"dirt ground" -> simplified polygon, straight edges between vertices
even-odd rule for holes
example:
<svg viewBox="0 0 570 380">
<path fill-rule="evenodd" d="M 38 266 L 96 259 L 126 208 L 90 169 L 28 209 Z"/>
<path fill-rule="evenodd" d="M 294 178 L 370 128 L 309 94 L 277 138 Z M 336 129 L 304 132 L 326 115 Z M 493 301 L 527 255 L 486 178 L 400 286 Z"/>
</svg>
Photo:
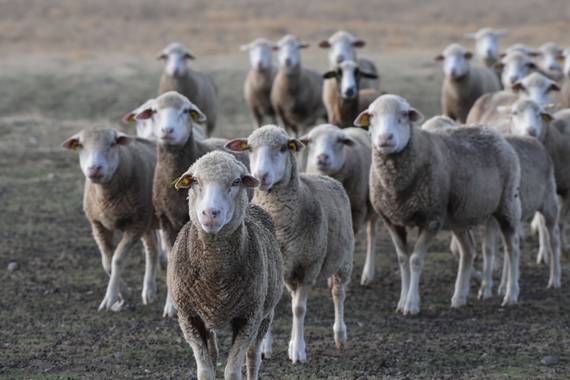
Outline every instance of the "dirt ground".
<svg viewBox="0 0 570 380">
<path fill-rule="evenodd" d="M 381 72 L 383 89 L 406 97 L 427 116 L 438 114 L 441 73 L 431 58 L 452 40 L 470 44 L 462 35 L 486 25 L 509 28 L 504 44 L 523 42 L 536 46 L 551 39 L 566 46 L 570 32 L 570 1 L 511 0 L 496 1 L 433 1 L 393 0 L 268 2 L 264 1 L 148 1 L 0 0 L 0 277 L 0 379 L 168 379 L 193 378 L 195 367 L 192 353 L 182 337 L 176 321 L 161 318 L 165 292 L 164 275 L 160 275 L 158 303 L 143 307 L 140 297 L 144 266 L 141 246 L 129 257 L 125 278 L 131 290 L 126 296 L 130 307 L 120 313 L 96 312 L 108 282 L 81 208 L 83 179 L 75 156 L 58 147 L 63 140 L 80 129 L 104 124 L 130 130 L 119 122 L 124 113 L 156 93 L 161 67 L 154 57 L 165 44 L 177 39 L 191 47 L 198 59 L 191 65 L 212 72 L 220 88 L 221 117 L 215 134 L 222 137 L 246 136 L 252 129 L 243 99 L 242 86 L 248 63 L 237 47 L 258 35 L 275 39 L 290 31 L 314 44 L 338 29 L 346 28 L 370 42 L 361 54 L 375 60 Z M 502 309 L 498 296 L 483 304 L 475 299 L 478 284 L 474 280 L 469 305 L 457 311 L 449 308 L 457 264 L 447 249 L 448 235 L 443 233 L 430 250 L 421 284 L 422 311 L 417 317 L 404 317 L 394 313 L 400 284 L 394 250 L 383 228 L 378 229 L 378 278 L 369 289 L 359 285 L 364 253 L 363 235 L 359 236 L 352 283 L 345 304 L 350 345 L 342 352 L 335 350 L 332 334 L 333 306 L 324 283 L 310 294 L 306 324 L 309 364 L 291 365 L 286 354 L 290 325 L 289 296 L 284 296 L 276 312 L 274 356 L 262 364 L 263 379 L 570 379 L 570 289 L 567 281 L 570 265 L 569 256 L 563 257 L 563 287 L 558 290 L 547 290 L 548 268 L 533 263 L 537 248 L 536 238 L 528 235 L 523 243 L 520 304 Z M 314 47 L 303 52 L 304 64 L 323 70 L 327 67 L 326 53 Z M 19 264 L 16 271 L 6 270 L 12 260 Z M 220 362 L 218 376 L 222 376 L 224 364 Z M 549 355 L 553 363 L 541 363 Z"/>
</svg>

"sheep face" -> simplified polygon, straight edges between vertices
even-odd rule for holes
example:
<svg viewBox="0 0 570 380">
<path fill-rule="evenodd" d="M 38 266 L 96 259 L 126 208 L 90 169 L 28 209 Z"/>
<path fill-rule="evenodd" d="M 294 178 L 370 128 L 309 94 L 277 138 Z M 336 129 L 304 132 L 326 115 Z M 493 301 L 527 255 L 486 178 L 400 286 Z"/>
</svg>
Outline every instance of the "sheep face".
<svg viewBox="0 0 570 380">
<path fill-rule="evenodd" d="M 373 79 L 377 79 L 377 75 L 372 73 L 368 73 L 360 70 L 358 65 L 356 62 L 349 60 L 345 60 L 337 66 L 336 70 L 327 72 L 322 76 L 326 79 L 335 78 L 339 83 L 340 97 L 346 100 L 354 99 L 358 94 L 359 88 L 358 84 L 361 77 Z"/>
<path fill-rule="evenodd" d="M 241 48 L 242 51 L 248 51 L 251 67 L 256 70 L 267 70 L 271 67 L 272 59 L 272 45 L 270 41 L 258 39 L 253 42 L 247 45 L 242 45 Z"/>
<path fill-rule="evenodd" d="M 176 76 L 184 76 L 187 71 L 187 60 L 195 58 L 188 49 L 177 43 L 173 43 L 164 49 L 158 57 L 158 59 L 165 61 L 165 66 L 164 70 L 167 75 L 175 77 Z"/>
<path fill-rule="evenodd" d="M 178 178 L 175 184 L 176 190 L 189 189 L 188 197 L 190 218 L 194 224 L 207 234 L 218 234 L 225 226 L 229 233 L 233 232 L 243 220 L 248 202 L 246 188 L 256 187 L 259 182 L 248 173 L 246 167 L 228 153 L 218 151 L 208 153 L 195 162 L 182 176 Z"/>
<path fill-rule="evenodd" d="M 307 48 L 309 45 L 306 43 L 300 41 L 292 35 L 287 35 L 280 40 L 277 45 L 272 48 L 278 52 L 279 65 L 284 68 L 289 69 L 299 66 L 301 62 L 300 55 L 300 49 Z"/>
<path fill-rule="evenodd" d="M 518 135 L 535 137 L 542 140 L 548 123 L 552 120 L 552 116 L 543 110 L 541 106 L 530 100 L 519 100 L 507 110 L 510 114 L 511 129 L 513 134 Z M 504 109 L 500 109 L 500 111 L 505 111 Z"/>
<path fill-rule="evenodd" d="M 551 96 L 551 91 L 560 91 L 560 87 L 553 81 L 536 72 L 529 75 L 512 85 L 512 89 L 515 93 L 519 93 L 521 98 L 524 99 L 532 100 L 541 105 L 553 103 Z"/>
<path fill-rule="evenodd" d="M 371 137 L 372 144 L 377 151 L 384 155 L 388 155 L 399 152 L 405 148 L 410 140 L 413 123 L 420 123 L 424 116 L 419 112 L 411 107 L 406 100 L 398 96 L 392 95 L 382 95 L 371 104 L 368 109 L 362 112 L 355 121 L 355 126 L 368 127 Z"/>
<path fill-rule="evenodd" d="M 261 190 L 265 191 L 269 191 L 277 184 L 285 184 L 291 176 L 291 171 L 294 165 L 294 153 L 302 149 L 304 145 L 298 139 L 290 139 L 285 130 L 274 125 L 269 125 L 256 129 L 248 139 L 235 139 L 230 141 L 225 145 L 227 149 L 237 152 L 249 151 L 251 174 L 259 181 Z"/>
<path fill-rule="evenodd" d="M 500 63 L 497 63 L 495 67 L 500 70 L 502 70 L 501 79 L 504 88 L 509 88 L 516 82 L 521 80 L 535 70 L 536 66 L 525 53 L 514 52 L 505 56 Z"/>
<path fill-rule="evenodd" d="M 153 134 L 157 137 L 160 144 L 175 146 L 184 146 L 192 134 L 192 129 L 193 123 L 202 123 L 206 121 L 205 115 L 192 103 L 185 97 L 175 92 L 167 92 L 158 97 L 155 101 L 149 104 L 145 108 L 141 108 L 140 112 L 136 114 L 135 119 L 138 121 L 149 121 L 153 127 Z"/>
<path fill-rule="evenodd" d="M 112 178 L 119 165 L 120 158 L 119 151 L 121 145 L 127 145 L 130 141 L 130 137 L 113 129 L 99 129 L 95 130 L 85 130 L 71 137 L 64 142 L 62 146 L 70 150 L 79 152 L 79 160 L 81 169 L 85 177 L 93 183 L 102 184 L 108 183 Z"/>
<path fill-rule="evenodd" d="M 301 142 L 309 149 L 309 165 L 318 169 L 318 171 L 325 175 L 333 176 L 341 170 L 344 164 L 346 155 L 346 147 L 356 144 L 344 131 L 336 126 L 329 124 L 323 124 L 312 129 L 310 133 L 301 138 Z"/>
<path fill-rule="evenodd" d="M 329 49 L 329 61 L 330 67 L 334 67 L 339 64 L 347 60 L 356 61 L 356 49 L 365 46 L 365 41 L 357 38 L 350 34 L 344 31 L 338 31 L 327 40 L 323 40 L 318 44 L 322 48 Z"/>
<path fill-rule="evenodd" d="M 502 30 L 495 30 L 488 28 L 484 28 L 475 33 L 471 33 L 467 35 L 467 37 L 475 39 L 475 46 L 476 52 L 478 56 L 485 60 L 489 60 L 494 61 L 498 59 L 499 55 L 499 38 L 505 34 L 506 32 Z"/>
<path fill-rule="evenodd" d="M 469 61 L 472 57 L 472 53 L 461 46 L 457 44 L 452 44 L 445 49 L 442 54 L 436 55 L 436 61 L 443 62 L 443 71 L 446 77 L 450 78 L 452 80 L 457 80 L 468 74 L 470 66 L 469 65 Z"/>
<path fill-rule="evenodd" d="M 561 60 L 563 52 L 562 49 L 553 43 L 546 43 L 539 48 L 541 65 L 545 70 L 554 75 L 560 75 L 562 72 L 562 68 L 559 62 Z"/>
</svg>

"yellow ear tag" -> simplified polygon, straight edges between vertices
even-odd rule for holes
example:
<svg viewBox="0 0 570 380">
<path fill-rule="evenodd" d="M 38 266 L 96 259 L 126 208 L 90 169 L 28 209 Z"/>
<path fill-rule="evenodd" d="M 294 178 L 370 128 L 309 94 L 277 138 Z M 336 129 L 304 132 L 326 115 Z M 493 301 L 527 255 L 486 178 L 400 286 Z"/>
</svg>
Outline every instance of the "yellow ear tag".
<svg viewBox="0 0 570 380">
<path fill-rule="evenodd" d="M 244 151 L 249 149 L 249 145 L 245 141 L 240 143 L 239 148 L 242 151 Z"/>
<path fill-rule="evenodd" d="M 360 117 L 359 122 L 360 126 L 365 128 L 369 127 L 369 121 L 370 119 L 368 114 L 364 114 Z"/>
<path fill-rule="evenodd" d="M 127 123 L 132 124 L 136 121 L 135 114 L 130 114 L 127 119 Z"/>
<path fill-rule="evenodd" d="M 199 113 L 196 111 L 191 111 L 190 114 L 193 121 L 197 122 L 199 118 Z"/>
<path fill-rule="evenodd" d="M 288 146 L 291 151 L 296 152 L 297 150 L 297 145 L 293 142 L 289 142 Z"/>
<path fill-rule="evenodd" d="M 190 187 L 191 182 L 189 177 L 185 176 L 183 177 L 181 177 L 174 180 L 172 184 L 173 184 L 176 190 L 180 190 L 181 189 Z"/>
<path fill-rule="evenodd" d="M 542 119 L 545 123 L 548 123 L 552 121 L 552 119 L 551 115 L 546 113 L 542 113 L 541 115 Z"/>
<path fill-rule="evenodd" d="M 69 149 L 73 151 L 77 151 L 77 150 L 79 147 L 79 142 L 76 140 L 72 140 L 74 141 L 71 141 L 69 145 Z"/>
</svg>

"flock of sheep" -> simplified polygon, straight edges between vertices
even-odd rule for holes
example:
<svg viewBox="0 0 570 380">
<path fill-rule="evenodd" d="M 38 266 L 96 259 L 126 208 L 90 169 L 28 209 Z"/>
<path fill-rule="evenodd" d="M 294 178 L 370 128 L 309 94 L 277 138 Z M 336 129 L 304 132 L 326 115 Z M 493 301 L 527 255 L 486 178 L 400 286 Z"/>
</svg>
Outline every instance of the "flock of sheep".
<svg viewBox="0 0 570 380">
<path fill-rule="evenodd" d="M 84 209 L 110 279 L 100 309 L 121 310 L 121 275 L 126 255 L 142 239 L 147 260 L 141 298 L 146 305 L 157 298 L 156 278 L 159 265 L 167 270 L 167 299 L 163 315 L 177 317 L 183 333 L 194 353 L 199 379 L 214 379 L 218 350 L 216 330 L 230 327 L 232 338 L 224 378 L 241 379 L 245 360 L 248 379 L 257 379 L 262 355 L 269 359 L 272 351 L 271 325 L 284 283 L 292 298 L 292 327 L 288 355 L 293 363 L 307 361 L 304 332 L 308 293 L 319 279 L 328 279 L 335 311 L 333 330 L 336 346 L 341 349 L 347 340 L 343 303 L 352 270 L 356 234 L 366 224 L 368 249 L 360 284 L 369 285 L 375 278 L 375 228 L 379 217 L 392 238 L 400 267 L 401 289 L 397 310 L 407 315 L 420 312 L 419 279 L 430 243 L 442 229 L 452 231 L 451 249 L 460 260 L 451 307 L 465 306 L 474 272 L 475 238 L 483 240 L 483 262 L 479 299 L 492 297 L 494 261 L 499 231 L 505 248 L 499 293 L 505 306 L 516 303 L 519 296 L 519 250 L 523 221 L 532 219 L 541 243 L 537 259 L 550 265 L 549 287 L 560 287 L 560 251 L 567 248 L 562 228 L 570 203 L 570 173 L 567 169 L 570 141 L 570 106 L 570 53 L 549 42 L 537 50 L 516 44 L 500 55 L 498 41 L 503 32 L 485 28 L 474 34 L 478 64 L 466 48 L 454 43 L 435 58 L 443 63 L 442 114 L 422 123 L 423 115 L 400 96 L 380 92 L 380 74 L 372 61 L 357 57 L 356 50 L 366 42 L 342 30 L 318 44 L 329 52 L 330 70 L 323 75 L 301 64 L 300 50 L 309 46 L 290 34 L 275 43 L 261 38 L 241 47 L 252 60 L 244 91 L 256 129 L 249 137 L 229 140 L 208 137 L 215 128 L 217 111 L 216 86 L 210 75 L 189 69 L 186 62 L 195 56 L 180 44 L 170 44 L 159 56 L 165 63 L 158 95 L 127 114 L 123 120 L 137 124 L 137 138 L 113 129 L 86 129 L 67 139 L 62 146 L 78 152 L 81 169 L 85 176 Z M 417 226 L 419 235 L 413 248 L 407 241 L 408 230 Z M 278 68 L 272 65 L 272 50 L 278 53 Z M 113 243 L 116 232 L 122 233 L 118 244 Z M 316 125 L 321 118 L 330 124 Z"/>
</svg>

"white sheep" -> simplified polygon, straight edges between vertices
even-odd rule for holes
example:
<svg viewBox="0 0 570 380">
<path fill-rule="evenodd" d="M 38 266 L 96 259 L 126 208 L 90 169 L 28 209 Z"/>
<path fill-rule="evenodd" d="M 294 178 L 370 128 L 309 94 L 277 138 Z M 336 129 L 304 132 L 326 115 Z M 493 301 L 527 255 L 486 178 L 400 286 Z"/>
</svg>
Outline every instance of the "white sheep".
<svg viewBox="0 0 570 380">
<path fill-rule="evenodd" d="M 251 115 L 254 121 L 254 127 L 260 127 L 263 123 L 266 116 L 274 123 L 276 123 L 276 115 L 271 102 L 271 90 L 276 73 L 276 69 L 272 63 L 272 55 L 273 43 L 267 39 L 258 38 L 250 43 L 241 46 L 241 51 L 247 51 L 249 55 L 251 66 L 244 84 L 244 95 L 249 107 Z"/>
<path fill-rule="evenodd" d="M 274 50 L 278 51 L 279 67 L 271 92 L 271 102 L 285 129 L 296 135 L 301 134 L 306 128 L 315 124 L 318 119 L 326 117 L 326 112 L 322 100 L 323 77 L 317 72 L 301 66 L 300 50 L 309 47 L 308 43 L 303 42 L 290 34 L 285 36 L 274 46 Z"/>
<path fill-rule="evenodd" d="M 366 259 L 361 278 L 361 285 L 366 286 L 371 284 L 375 275 L 375 250 L 376 224 L 378 217 L 370 202 L 369 191 L 369 176 L 371 160 L 371 147 L 370 140 L 366 132 L 360 128 L 350 128 L 342 129 L 332 124 L 323 124 L 313 128 L 309 133 L 301 138 L 301 142 L 308 148 L 308 158 L 307 173 L 327 175 L 339 181 L 345 189 L 350 200 L 352 215 L 352 223 L 355 236 L 366 223 L 367 241 Z"/>
<path fill-rule="evenodd" d="M 481 63 L 491 68 L 500 58 L 499 50 L 499 39 L 506 34 L 506 29 L 501 29 L 483 28 L 475 32 L 466 34 L 466 37 L 475 40 L 475 50 L 477 57 Z"/>
<path fill-rule="evenodd" d="M 501 81 L 504 89 L 508 91 L 517 82 L 521 80 L 537 69 L 536 64 L 531 59 L 529 55 L 519 51 L 514 51 L 502 56 L 501 60 L 494 65 L 496 69 L 501 72 Z"/>
<path fill-rule="evenodd" d="M 436 56 L 435 60 L 443 63 L 443 69 L 445 76 L 442 87 L 441 101 L 442 109 L 442 114 L 446 115 L 465 124 L 469 111 L 478 98 L 483 94 L 500 90 L 500 84 L 496 73 L 489 69 L 469 62 L 473 54 L 458 44 L 451 44 L 440 54 Z"/>
<path fill-rule="evenodd" d="M 346 287 L 349 282 L 353 263 L 354 237 L 352 225 L 350 201 L 342 185 L 332 178 L 318 175 L 299 174 L 295 154 L 304 146 L 299 140 L 289 137 L 284 129 L 269 124 L 256 130 L 246 139 L 236 139 L 227 143 L 226 147 L 234 151 L 248 151 L 251 159 L 251 171 L 255 178 L 259 180 L 260 186 L 255 191 L 253 202 L 260 206 L 270 214 L 275 225 L 284 260 L 284 275 L 285 283 L 291 295 L 293 318 L 291 339 L 289 345 L 289 357 L 294 363 L 307 361 L 304 336 L 304 321 L 306 313 L 308 292 L 320 278 L 328 278 L 331 289 L 335 312 L 335 320 L 333 325 L 334 339 L 338 349 L 345 345 L 347 338 L 347 332 L 344 320 L 344 303 Z"/>
<path fill-rule="evenodd" d="M 547 42 L 539 47 L 538 51 L 539 53 L 539 64 L 541 68 L 543 73 L 551 79 L 556 81 L 560 81 L 563 76 L 562 67 L 559 62 L 563 57 L 563 49 L 555 43 L 551 42 Z"/>
<path fill-rule="evenodd" d="M 185 96 L 200 109 L 207 119 L 205 120 L 207 136 L 211 135 L 216 124 L 218 103 L 217 94 L 217 88 L 212 77 L 205 73 L 190 69 L 187 65 L 187 60 L 191 60 L 195 58 L 193 54 L 186 48 L 178 43 L 172 43 L 165 48 L 158 57 L 158 59 L 165 61 L 164 71 L 161 77 L 159 87 L 159 94 L 163 94 L 171 91 L 175 91 Z"/>
<path fill-rule="evenodd" d="M 156 297 L 156 276 L 158 260 L 158 254 L 155 230 L 158 226 L 152 203 L 152 182 L 156 160 L 155 145 L 147 140 L 131 137 L 112 129 L 82 130 L 69 138 L 61 145 L 65 148 L 78 152 L 80 166 L 85 178 L 83 205 L 84 212 L 91 225 L 93 235 L 101 254 L 103 268 L 110 277 L 104 298 L 98 310 L 120 310 L 124 304 L 121 294 L 121 278 L 126 257 L 140 239 L 143 243 L 145 252 L 145 273 L 142 294 L 143 304 L 152 303 Z M 123 232 L 118 244 L 114 244 L 113 237 L 115 232 Z"/>
<path fill-rule="evenodd" d="M 178 310 L 179 325 L 194 354 L 198 379 L 215 379 L 218 348 L 215 332 L 229 327 L 232 331 L 232 341 L 225 370 L 225 379 L 242 379 L 242 366 L 247 357 L 247 378 L 253 380 L 258 379 L 262 350 L 262 341 L 272 322 L 275 307 L 281 297 L 283 286 L 283 267 L 281 254 L 271 217 L 259 207 L 249 204 L 247 190 L 257 186 L 259 181 L 250 175 L 246 167 L 229 153 L 218 151 L 205 154 L 175 181 L 176 190 L 187 189 L 189 220 L 180 231 L 170 255 L 170 264 L 168 268 L 168 285 Z"/>
<path fill-rule="evenodd" d="M 382 216 L 390 234 L 397 252 L 401 275 L 402 287 L 397 310 L 405 314 L 417 314 L 420 307 L 419 282 L 424 260 L 430 244 L 441 229 L 451 230 L 461 246 L 461 254 L 452 307 L 459 307 L 467 303 L 474 255 L 474 248 L 469 235 L 469 228 L 485 221 L 492 216 L 498 218 L 509 255 L 508 287 L 502 305 L 517 303 L 518 296 L 518 268 L 519 246 L 517 231 L 520 222 L 521 208 L 518 193 L 520 178 L 520 169 L 515 151 L 502 136 L 490 130 L 476 127 L 444 128 L 439 131 L 423 130 L 415 126 L 424 117 L 402 98 L 394 95 L 382 95 L 356 118 L 355 125 L 370 128 L 373 151 L 370 179 L 370 196 L 373 207 Z M 419 227 L 419 234 L 411 257 L 407 243 L 407 228 Z"/>
</svg>

